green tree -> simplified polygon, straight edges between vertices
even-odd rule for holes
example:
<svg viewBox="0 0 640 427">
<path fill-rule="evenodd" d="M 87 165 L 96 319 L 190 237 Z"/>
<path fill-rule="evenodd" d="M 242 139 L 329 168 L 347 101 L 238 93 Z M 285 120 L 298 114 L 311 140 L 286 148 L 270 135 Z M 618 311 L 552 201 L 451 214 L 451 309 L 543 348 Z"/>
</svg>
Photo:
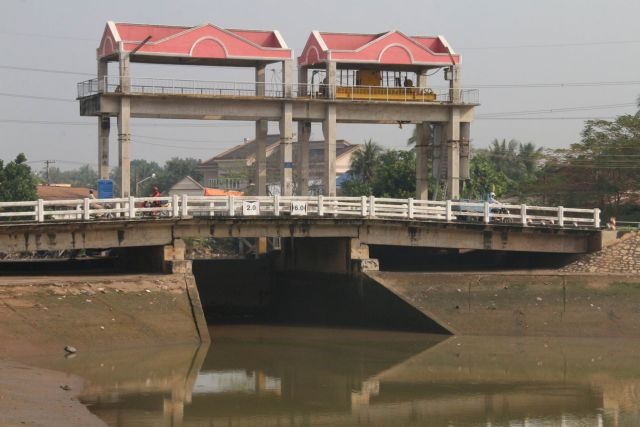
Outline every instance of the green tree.
<svg viewBox="0 0 640 427">
<path fill-rule="evenodd" d="M 379 197 L 395 197 L 402 198 L 415 197 L 415 152 L 411 150 L 384 150 L 377 144 L 369 140 L 364 145 L 357 156 L 352 161 L 352 176 L 342 184 L 342 193 L 349 196 L 373 195 Z"/>
<path fill-rule="evenodd" d="M 380 197 L 405 198 L 410 198 L 415 196 L 416 186 L 416 160 L 414 151 L 396 150 L 388 150 L 380 155 L 378 167 L 375 170 L 375 175 L 372 185 L 372 191 L 375 196 Z"/>
<path fill-rule="evenodd" d="M 380 157 L 384 150 L 380 145 L 369 139 L 352 155 L 350 167 L 350 177 L 342 183 L 342 187 L 341 192 L 346 195 L 350 196 L 371 195 L 373 192 L 372 185 L 376 170 L 380 164 Z"/>
<path fill-rule="evenodd" d="M 88 165 L 85 165 L 78 168 L 64 171 L 57 167 L 49 167 L 49 180 L 51 183 L 62 184 L 69 184 L 75 187 L 87 187 L 91 188 L 95 187 L 98 176 L 96 171 Z M 38 174 L 38 176 L 42 181 L 46 180 L 46 169 L 42 169 Z"/>
<path fill-rule="evenodd" d="M 487 193 L 493 191 L 500 195 L 505 194 L 506 190 L 513 185 L 509 177 L 503 172 L 497 169 L 494 162 L 491 161 L 490 156 L 485 150 L 474 153 L 470 161 L 470 180 L 464 191 L 463 197 L 471 199 L 483 199 Z"/>
<path fill-rule="evenodd" d="M 22 152 L 16 158 L 5 166 L 2 160 L 0 160 L 0 201 L 23 201 L 34 200 L 37 198 L 36 179 L 33 175 L 30 166 L 26 163 L 27 159 Z"/>
<path fill-rule="evenodd" d="M 384 151 L 382 147 L 378 144 L 370 139 L 364 143 L 361 148 L 352 155 L 350 169 L 353 175 L 362 182 L 369 182 L 374 178 L 375 170 L 379 163 L 379 157 Z"/>
<path fill-rule="evenodd" d="M 540 180 L 545 189 L 546 197 L 552 204 L 562 204 L 566 206 L 589 207 L 597 206 L 604 210 L 606 214 L 618 214 L 627 205 L 634 204 L 640 184 L 640 167 L 638 161 L 640 157 L 640 115 L 622 115 L 612 121 L 602 120 L 591 120 L 586 122 L 580 142 L 572 145 L 569 149 L 557 150 L 546 159 L 545 167 Z"/>
</svg>

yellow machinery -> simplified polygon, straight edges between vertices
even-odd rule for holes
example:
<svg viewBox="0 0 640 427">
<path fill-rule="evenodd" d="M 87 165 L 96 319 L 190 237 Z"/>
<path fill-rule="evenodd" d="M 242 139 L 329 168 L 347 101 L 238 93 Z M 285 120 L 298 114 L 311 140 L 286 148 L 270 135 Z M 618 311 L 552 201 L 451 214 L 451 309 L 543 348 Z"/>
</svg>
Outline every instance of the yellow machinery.
<svg viewBox="0 0 640 427">
<path fill-rule="evenodd" d="M 355 74 L 355 86 L 337 86 L 336 91 L 336 99 L 370 100 L 393 101 L 424 102 L 433 102 L 437 100 L 436 95 L 431 89 L 419 88 L 413 87 L 413 82 L 406 77 L 402 86 L 400 83 L 400 78 L 396 77 L 392 78 L 396 86 L 382 86 L 382 72 L 374 70 L 357 70 Z"/>
</svg>

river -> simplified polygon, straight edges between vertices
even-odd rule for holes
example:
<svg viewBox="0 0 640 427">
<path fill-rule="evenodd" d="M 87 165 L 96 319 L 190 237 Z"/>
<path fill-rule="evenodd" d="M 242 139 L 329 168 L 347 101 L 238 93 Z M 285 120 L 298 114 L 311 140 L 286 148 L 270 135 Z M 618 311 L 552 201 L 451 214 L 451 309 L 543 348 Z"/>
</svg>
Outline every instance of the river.
<svg viewBox="0 0 640 427">
<path fill-rule="evenodd" d="M 172 346 L 97 353 L 84 353 L 47 363 L 48 367 L 80 375 L 86 382 L 79 399 L 97 416 L 112 426 L 444 426 L 450 427 L 493 426 L 640 426 L 640 341 L 614 339 L 521 338 L 505 337 L 451 337 L 414 333 L 326 328 L 252 325 L 211 326 L 212 345 L 208 346 Z"/>
</svg>

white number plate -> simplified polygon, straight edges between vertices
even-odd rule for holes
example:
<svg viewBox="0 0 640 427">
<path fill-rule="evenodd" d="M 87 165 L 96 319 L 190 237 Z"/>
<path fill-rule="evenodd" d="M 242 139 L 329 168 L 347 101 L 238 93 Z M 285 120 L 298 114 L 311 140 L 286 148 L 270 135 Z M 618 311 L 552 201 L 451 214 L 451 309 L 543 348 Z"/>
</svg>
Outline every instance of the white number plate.
<svg viewBox="0 0 640 427">
<path fill-rule="evenodd" d="M 292 201 L 291 208 L 291 215 L 294 216 L 306 216 L 307 214 L 307 203 L 303 201 Z"/>
<path fill-rule="evenodd" d="M 255 216 L 259 215 L 260 209 L 259 201 L 244 201 L 242 202 L 243 214 L 245 216 Z"/>
</svg>

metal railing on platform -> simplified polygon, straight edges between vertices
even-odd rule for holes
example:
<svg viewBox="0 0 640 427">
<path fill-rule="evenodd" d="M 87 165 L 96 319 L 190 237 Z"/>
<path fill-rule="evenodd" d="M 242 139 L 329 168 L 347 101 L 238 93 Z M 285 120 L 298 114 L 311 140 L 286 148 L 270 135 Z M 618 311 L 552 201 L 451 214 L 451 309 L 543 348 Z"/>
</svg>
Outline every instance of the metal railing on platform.
<svg viewBox="0 0 640 427">
<path fill-rule="evenodd" d="M 437 201 L 367 197 L 286 196 L 200 196 L 174 195 L 165 197 L 120 198 L 108 199 L 81 199 L 48 201 L 40 200 L 20 202 L 0 202 L 0 223 L 17 222 L 95 221 L 142 220 L 159 218 L 224 217 L 278 217 L 282 216 L 301 217 L 362 218 L 386 220 L 394 220 L 491 223 L 525 227 L 600 228 L 600 208 L 585 209 L 504 204 L 492 204 L 487 202 L 447 201 Z"/>
<path fill-rule="evenodd" d="M 285 86 L 281 83 L 267 83 L 168 79 L 146 78 L 129 78 L 126 82 L 126 92 L 131 94 L 184 95 L 215 97 L 239 97 L 294 98 L 301 97 L 313 99 L 329 99 L 359 101 L 439 103 L 479 104 L 479 91 L 475 89 L 460 89 L 416 87 L 354 86 L 341 86 L 317 84 L 293 84 Z M 82 98 L 100 93 L 123 93 L 123 88 L 119 76 L 106 76 L 99 79 L 93 79 L 78 83 L 78 98 Z"/>
</svg>

